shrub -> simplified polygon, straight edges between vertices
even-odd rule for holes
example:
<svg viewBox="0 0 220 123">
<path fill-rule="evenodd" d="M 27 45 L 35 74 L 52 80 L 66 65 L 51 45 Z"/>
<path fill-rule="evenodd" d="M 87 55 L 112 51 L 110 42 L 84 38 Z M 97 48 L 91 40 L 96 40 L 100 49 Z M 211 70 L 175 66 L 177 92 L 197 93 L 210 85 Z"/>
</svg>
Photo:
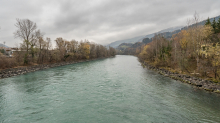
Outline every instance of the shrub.
<svg viewBox="0 0 220 123">
<path fill-rule="evenodd" d="M 1 54 L 0 55 L 0 69 L 11 68 L 16 67 L 18 65 L 15 59 L 16 58 L 13 58 L 7 57 Z"/>
</svg>

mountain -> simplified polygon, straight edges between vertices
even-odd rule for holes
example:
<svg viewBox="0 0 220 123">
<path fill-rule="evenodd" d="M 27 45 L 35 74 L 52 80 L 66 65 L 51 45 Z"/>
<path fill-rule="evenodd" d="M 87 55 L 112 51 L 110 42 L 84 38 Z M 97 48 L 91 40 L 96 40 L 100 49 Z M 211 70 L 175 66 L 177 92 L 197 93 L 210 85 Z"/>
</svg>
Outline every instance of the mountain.
<svg viewBox="0 0 220 123">
<path fill-rule="evenodd" d="M 132 38 L 121 40 L 113 42 L 108 45 L 109 46 L 116 48 L 117 47 L 122 43 L 129 43 L 142 42 L 144 38 L 145 39 L 147 38 L 151 39 L 155 34 L 159 34 L 159 33 L 163 35 L 165 38 L 169 38 L 173 36 L 172 35 L 180 32 L 180 31 L 188 28 L 187 26 L 183 27 L 184 26 L 176 26 L 178 27 L 173 27 L 165 29 L 155 33 L 149 34 L 144 36 L 140 36 Z M 211 23 L 214 19 L 215 18 L 216 22 L 220 17 L 220 16 L 216 16 L 218 17 L 211 18 L 210 19 Z M 204 25 L 207 19 L 204 20 L 198 23 L 198 25 Z M 192 25 L 190 26 L 192 26 L 196 25 L 194 24 Z"/>
<path fill-rule="evenodd" d="M 142 42 L 143 39 L 148 38 L 152 38 L 153 37 L 155 33 L 151 34 L 145 35 L 142 36 L 139 36 L 132 38 L 121 40 L 116 41 L 111 43 L 108 45 L 106 46 L 110 46 L 115 48 L 119 46 L 120 44 L 125 43 L 131 43 Z M 162 30 L 156 33 L 171 32 L 178 29 L 182 28 L 182 26 L 178 26 L 180 27 L 174 27 Z"/>
<path fill-rule="evenodd" d="M 179 29 L 183 28 L 183 26 L 176 26 L 178 27 L 173 27 L 165 29 L 155 33 L 147 35 L 141 39 L 136 42 L 142 42 L 142 40 L 146 38 L 150 38 L 154 37 L 155 34 L 163 33 L 168 32 L 172 32 L 176 30 L 181 30 Z"/>
<path fill-rule="evenodd" d="M 114 48 L 118 47 L 120 44 L 125 43 L 134 43 L 143 38 L 145 36 L 143 35 L 144 36 L 139 36 L 132 38 L 128 39 L 120 40 L 113 42 L 106 46 L 110 46 Z"/>
<path fill-rule="evenodd" d="M 142 42 L 137 42 L 133 44 L 131 43 L 123 43 L 121 44 L 116 48 L 117 54 L 124 55 L 133 55 L 137 52 L 136 51 L 137 48 L 142 46 L 143 45 L 145 44 Z"/>
<path fill-rule="evenodd" d="M 141 42 L 137 42 L 133 44 L 131 43 L 123 43 L 121 44 L 116 48 L 117 54 L 125 55 L 129 55 L 127 54 L 132 55 L 137 54 L 137 48 L 139 48 L 140 50 L 138 51 L 141 51 L 141 49 L 140 47 L 149 43 L 152 41 L 152 37 L 151 39 L 147 38 L 146 38 Z"/>
<path fill-rule="evenodd" d="M 210 22 L 213 22 L 214 18 L 215 18 L 216 23 L 220 17 L 220 15 L 212 18 L 210 18 Z M 204 20 L 199 22 L 198 25 L 205 25 L 207 19 Z M 189 28 L 186 26 L 181 29 L 181 30 Z M 195 26 L 195 24 L 191 24 L 193 25 L 190 25 L 190 27 L 193 26 Z"/>
<path fill-rule="evenodd" d="M 133 55 L 137 54 L 138 50 L 139 49 L 145 44 L 147 44 L 151 42 L 152 40 L 152 36 L 153 38 L 154 34 L 159 34 L 163 36 L 165 38 L 169 40 L 172 36 L 173 34 L 177 34 L 178 33 L 182 30 L 185 30 L 190 27 L 195 26 L 195 24 L 193 24 L 188 27 L 187 26 L 183 27 L 179 26 L 181 27 L 174 27 L 162 30 L 156 33 L 147 35 L 141 38 L 135 43 L 131 45 L 131 42 L 130 44 L 124 43 L 120 44 L 116 49 L 117 49 L 117 53 L 119 54 L 128 55 Z M 198 25 L 204 25 L 207 19 L 205 20 L 204 20 L 198 23 Z M 216 16 L 218 17 L 215 17 L 215 20 L 218 21 L 218 20 L 220 17 L 220 16 Z M 211 23 L 214 19 L 214 18 L 210 18 Z M 124 41 L 126 41 L 125 39 Z"/>
<path fill-rule="evenodd" d="M 145 38 L 141 41 L 145 44 L 147 44 L 151 42 L 152 40 L 152 38 Z"/>
<path fill-rule="evenodd" d="M 131 47 L 133 44 L 131 43 L 123 43 L 119 45 L 116 49 L 117 54 L 122 54 L 120 55 L 124 54 L 124 50 Z"/>
<path fill-rule="evenodd" d="M 0 47 L 4 47 L 9 48 L 9 47 L 5 45 L 0 43 Z"/>
<path fill-rule="evenodd" d="M 168 39 L 171 38 L 173 34 L 177 34 L 178 33 L 182 30 L 186 30 L 190 27 L 192 27 L 196 25 L 196 24 L 191 24 L 193 25 L 191 25 L 188 27 L 186 26 L 180 29 L 174 30 L 176 31 L 168 32 L 163 32 L 159 34 L 164 35 L 162 36 Z M 205 25 L 207 19 L 204 19 L 206 20 L 201 21 L 198 23 L 197 24 L 198 25 Z M 214 18 L 215 18 L 216 22 L 217 22 L 220 17 L 220 16 L 219 16 L 212 18 L 210 18 L 210 21 L 213 22 Z"/>
</svg>

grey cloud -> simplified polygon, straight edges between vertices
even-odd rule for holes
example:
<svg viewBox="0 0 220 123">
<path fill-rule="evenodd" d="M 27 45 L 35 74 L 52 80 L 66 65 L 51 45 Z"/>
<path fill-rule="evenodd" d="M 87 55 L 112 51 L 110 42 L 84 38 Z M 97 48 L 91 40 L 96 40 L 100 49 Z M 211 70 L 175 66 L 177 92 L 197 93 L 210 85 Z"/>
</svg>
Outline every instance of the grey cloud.
<svg viewBox="0 0 220 123">
<path fill-rule="evenodd" d="M 0 25 L 2 28 L 0 31 L 0 40 L 8 40 L 8 45 L 13 46 L 15 42 L 22 42 L 13 38 L 13 33 L 15 30 L 14 24 L 16 18 L 28 18 L 36 23 L 41 30 L 46 33 L 46 36 L 51 37 L 53 40 L 57 37 L 62 37 L 69 40 L 74 39 L 80 40 L 86 38 L 95 42 L 103 44 L 107 44 L 113 41 L 147 34 L 167 28 L 175 26 L 185 25 L 188 17 L 192 16 L 196 10 L 203 19 L 216 16 L 220 13 L 220 1 L 216 0 L 178 0 L 107 0 L 62 0 L 64 1 L 56 0 L 19 0 L 21 1 L 13 0 L 0 0 Z"/>
</svg>

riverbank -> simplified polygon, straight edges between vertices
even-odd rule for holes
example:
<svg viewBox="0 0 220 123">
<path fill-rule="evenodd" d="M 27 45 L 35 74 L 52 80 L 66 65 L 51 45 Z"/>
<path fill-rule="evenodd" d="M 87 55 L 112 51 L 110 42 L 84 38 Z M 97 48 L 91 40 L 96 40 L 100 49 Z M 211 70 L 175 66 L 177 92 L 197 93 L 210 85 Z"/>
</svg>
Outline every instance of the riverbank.
<svg viewBox="0 0 220 123">
<path fill-rule="evenodd" d="M 219 93 L 220 95 L 220 84 L 209 80 L 205 80 L 200 78 L 195 77 L 183 74 L 180 74 L 176 72 L 172 72 L 168 70 L 160 68 L 157 68 L 148 64 L 145 62 L 141 62 L 143 66 L 151 70 L 153 70 L 166 77 L 169 77 L 175 80 L 178 80 L 182 82 L 190 84 L 200 89 L 203 89 L 207 91 L 212 92 Z"/>
<path fill-rule="evenodd" d="M 46 64 L 42 64 L 30 66 L 19 67 L 17 68 L 12 68 L 1 70 L 0 71 L 0 79 L 6 78 L 14 76 L 21 75 L 23 74 L 32 72 L 46 69 L 56 67 L 67 65 L 74 64 L 78 63 L 91 61 L 107 58 L 112 58 L 110 57 L 102 57 L 104 58 L 91 59 L 87 60 L 73 61 L 62 62 L 58 63 Z M 114 57 L 113 55 L 112 57 Z"/>
</svg>

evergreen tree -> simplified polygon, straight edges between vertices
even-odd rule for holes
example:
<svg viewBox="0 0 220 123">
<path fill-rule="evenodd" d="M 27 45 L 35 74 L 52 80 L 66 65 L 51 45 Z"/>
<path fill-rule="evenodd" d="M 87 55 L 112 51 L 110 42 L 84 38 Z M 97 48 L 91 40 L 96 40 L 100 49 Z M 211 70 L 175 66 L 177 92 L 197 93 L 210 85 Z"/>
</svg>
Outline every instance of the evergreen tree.
<svg viewBox="0 0 220 123">
<path fill-rule="evenodd" d="M 208 18 L 206 21 L 205 25 L 211 25 L 211 23 L 209 17 Z"/>
<path fill-rule="evenodd" d="M 217 33 L 220 33 L 220 19 L 219 17 L 217 24 Z"/>
<path fill-rule="evenodd" d="M 215 20 L 215 17 L 212 23 L 212 25 L 215 35 L 217 32 L 217 24 Z"/>
</svg>

